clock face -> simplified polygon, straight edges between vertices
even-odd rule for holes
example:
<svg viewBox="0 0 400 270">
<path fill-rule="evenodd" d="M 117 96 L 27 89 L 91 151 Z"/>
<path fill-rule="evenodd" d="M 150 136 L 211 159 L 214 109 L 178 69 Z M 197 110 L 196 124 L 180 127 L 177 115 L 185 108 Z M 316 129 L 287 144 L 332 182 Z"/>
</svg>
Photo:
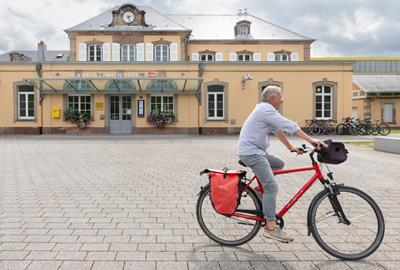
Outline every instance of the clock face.
<svg viewBox="0 0 400 270">
<path fill-rule="evenodd" d="M 134 14 L 130 11 L 128 11 L 123 14 L 123 18 L 124 22 L 128 23 L 132 23 L 134 20 Z"/>
</svg>

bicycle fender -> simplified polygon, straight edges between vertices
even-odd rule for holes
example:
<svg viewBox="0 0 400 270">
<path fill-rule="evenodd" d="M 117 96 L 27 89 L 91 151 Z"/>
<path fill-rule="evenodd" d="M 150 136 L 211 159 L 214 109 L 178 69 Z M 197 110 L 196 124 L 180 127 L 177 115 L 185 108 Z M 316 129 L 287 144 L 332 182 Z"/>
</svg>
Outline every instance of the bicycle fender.
<svg viewBox="0 0 400 270">
<path fill-rule="evenodd" d="M 203 194 L 201 193 L 205 191 L 203 190 L 206 190 L 210 188 L 209 182 L 208 184 L 204 185 L 206 186 L 201 186 L 201 188 L 199 189 L 201 189 L 199 193 L 196 194 L 196 196 L 200 196 L 198 195 Z"/>
</svg>

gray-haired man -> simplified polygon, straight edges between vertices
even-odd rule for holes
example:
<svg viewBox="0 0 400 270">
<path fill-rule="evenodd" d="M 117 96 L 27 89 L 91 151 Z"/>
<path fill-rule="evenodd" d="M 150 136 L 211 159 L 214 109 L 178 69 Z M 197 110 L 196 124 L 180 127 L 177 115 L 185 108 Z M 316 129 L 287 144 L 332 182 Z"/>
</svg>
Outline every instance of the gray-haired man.
<svg viewBox="0 0 400 270">
<path fill-rule="evenodd" d="M 294 239 L 281 231 L 276 225 L 275 217 L 276 213 L 276 198 L 278 190 L 278 185 L 272 170 L 282 169 L 285 163 L 279 158 L 273 155 L 268 154 L 266 151 L 269 146 L 269 140 L 268 135 L 271 133 L 275 134 L 284 145 L 291 151 L 301 154 L 303 153 L 291 144 L 288 140 L 285 134 L 294 135 L 302 138 L 312 144 L 321 145 L 323 143 L 310 137 L 302 131 L 298 125 L 292 121 L 284 117 L 277 111 L 283 102 L 283 98 L 280 87 L 274 86 L 267 86 L 262 93 L 262 101 L 254 109 L 245 122 L 241 130 L 239 140 L 237 153 L 240 159 L 246 166 L 250 167 L 261 182 L 264 188 L 264 192 L 262 200 L 264 216 L 266 220 L 265 233 L 266 237 L 275 239 L 284 242 L 289 242 Z"/>
</svg>

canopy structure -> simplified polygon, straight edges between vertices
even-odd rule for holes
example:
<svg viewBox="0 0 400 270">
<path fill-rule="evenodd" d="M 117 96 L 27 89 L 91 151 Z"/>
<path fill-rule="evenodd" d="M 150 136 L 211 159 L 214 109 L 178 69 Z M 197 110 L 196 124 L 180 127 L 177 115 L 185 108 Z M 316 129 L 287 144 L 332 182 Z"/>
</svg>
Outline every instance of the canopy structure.
<svg viewBox="0 0 400 270">
<path fill-rule="evenodd" d="M 70 77 L 68 78 L 27 78 L 22 80 L 24 81 L 40 90 L 42 94 L 71 94 L 102 93 L 106 94 L 127 93 L 137 93 L 144 94 L 149 93 L 192 94 L 196 94 L 199 92 L 203 78 L 168 78 L 136 77 Z"/>
</svg>

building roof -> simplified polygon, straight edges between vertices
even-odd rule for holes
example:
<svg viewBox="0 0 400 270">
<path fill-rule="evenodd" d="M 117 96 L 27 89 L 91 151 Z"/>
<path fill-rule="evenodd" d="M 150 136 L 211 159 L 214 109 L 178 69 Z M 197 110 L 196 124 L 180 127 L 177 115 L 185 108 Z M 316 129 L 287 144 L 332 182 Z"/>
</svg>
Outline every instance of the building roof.
<svg viewBox="0 0 400 270">
<path fill-rule="evenodd" d="M 366 92 L 371 94 L 380 93 L 400 93 L 400 75 L 353 75 L 353 81 L 358 87 Z"/>
<path fill-rule="evenodd" d="M 246 13 L 230 14 L 171 14 L 167 16 L 178 22 L 188 28 L 193 29 L 190 38 L 192 40 L 230 40 L 235 39 L 234 28 L 237 22 L 244 20 L 251 22 L 250 29 L 250 38 L 243 38 L 238 40 L 286 40 L 307 41 L 311 42 L 315 40 L 305 36 L 304 36 L 264 20 L 245 12 Z"/>
<path fill-rule="evenodd" d="M 324 58 L 311 58 L 312 61 L 354 61 L 353 68 L 353 72 L 356 73 L 382 74 L 400 74 L 400 57 L 328 57 Z"/>
<path fill-rule="evenodd" d="M 152 8 L 148 6 L 135 6 L 140 10 L 145 10 L 145 19 L 147 26 L 115 26 L 111 27 L 109 26 L 113 20 L 113 16 L 112 12 L 129 3 L 127 3 L 114 7 L 100 14 L 77 25 L 72 27 L 65 30 L 66 32 L 83 31 L 191 31 L 188 29 Z"/>
<path fill-rule="evenodd" d="M 10 54 L 14 53 L 18 53 L 23 55 L 28 58 L 23 62 L 28 61 L 34 61 L 34 62 L 38 60 L 38 51 L 36 50 L 15 50 L 0 54 L 0 62 L 10 62 Z M 47 50 L 46 53 L 45 57 L 45 61 L 61 61 L 59 62 L 69 61 L 69 51 L 67 50 Z"/>
<path fill-rule="evenodd" d="M 114 26 L 110 27 L 113 17 L 112 12 L 131 2 L 114 7 L 86 21 L 65 30 L 66 32 L 105 31 L 192 31 L 191 40 L 235 40 L 234 27 L 238 21 L 246 20 L 251 22 L 250 30 L 251 38 L 243 38 L 239 40 L 286 40 L 307 41 L 312 42 L 314 40 L 271 23 L 245 12 L 236 14 L 162 14 L 148 6 L 137 6 L 138 10 L 145 10 L 145 19 L 147 26 Z"/>
</svg>

